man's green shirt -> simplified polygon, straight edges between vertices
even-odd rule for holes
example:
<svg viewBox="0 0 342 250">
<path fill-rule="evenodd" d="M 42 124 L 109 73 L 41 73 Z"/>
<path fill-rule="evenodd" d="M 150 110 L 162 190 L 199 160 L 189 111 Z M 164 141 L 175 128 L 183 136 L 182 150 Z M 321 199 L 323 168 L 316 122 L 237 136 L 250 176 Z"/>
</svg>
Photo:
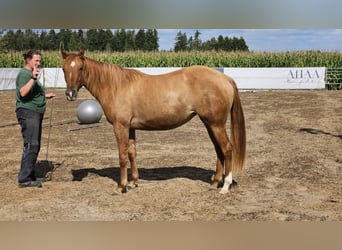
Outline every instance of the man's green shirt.
<svg viewBox="0 0 342 250">
<path fill-rule="evenodd" d="M 32 72 L 24 68 L 22 69 L 21 69 L 16 79 L 16 108 L 23 108 L 27 109 L 41 113 L 44 113 L 46 108 L 46 104 L 45 91 L 38 79 L 35 82 L 30 92 L 24 97 L 21 96 L 19 91 L 30 79 L 32 75 Z"/>
</svg>

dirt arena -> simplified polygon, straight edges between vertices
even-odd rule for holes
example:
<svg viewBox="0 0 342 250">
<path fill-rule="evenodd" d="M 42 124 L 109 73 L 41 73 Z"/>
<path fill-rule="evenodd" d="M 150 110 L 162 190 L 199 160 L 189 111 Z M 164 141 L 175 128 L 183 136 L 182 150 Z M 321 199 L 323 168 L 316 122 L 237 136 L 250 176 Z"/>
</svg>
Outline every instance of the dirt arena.
<svg viewBox="0 0 342 250">
<path fill-rule="evenodd" d="M 19 127 L 16 122 L 15 110 L 14 91 L 0 91 L 1 110 L 0 115 L 0 220 L 21 221 L 182 221 L 342 221 L 342 91 L 270 91 L 244 92 L 240 94 L 245 114 L 247 134 L 247 157 L 244 170 L 233 177 L 237 184 L 227 195 L 219 194 L 218 190 L 210 190 L 210 179 L 213 173 L 216 160 L 215 152 L 204 127 L 197 117 L 182 127 L 167 131 L 137 131 L 138 166 L 140 175 L 139 186 L 122 195 L 113 195 L 119 176 L 117 147 L 111 127 L 103 118 L 98 126 L 87 128 L 82 127 L 77 123 L 76 110 L 79 104 L 86 99 L 92 98 L 86 90 L 80 91 L 80 98 L 75 102 L 66 102 L 63 89 L 56 89 L 57 97 L 54 101 L 49 100 L 45 116 L 41 150 L 36 168 L 40 175 L 49 177 L 42 188 L 17 188 L 17 178 L 22 148 L 22 140 Z M 51 121 L 50 141 L 48 145 L 49 125 Z"/>
</svg>

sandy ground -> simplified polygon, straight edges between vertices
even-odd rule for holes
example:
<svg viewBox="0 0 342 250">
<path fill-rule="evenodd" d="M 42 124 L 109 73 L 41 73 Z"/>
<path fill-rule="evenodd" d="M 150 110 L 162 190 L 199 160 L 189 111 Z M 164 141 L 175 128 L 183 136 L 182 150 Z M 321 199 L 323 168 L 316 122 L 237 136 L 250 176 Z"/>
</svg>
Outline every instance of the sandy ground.
<svg viewBox="0 0 342 250">
<path fill-rule="evenodd" d="M 0 116 L 0 220 L 19 221 L 230 221 L 342 221 L 342 91 L 263 91 L 240 94 L 245 114 L 247 133 L 247 157 L 244 170 L 233 177 L 238 184 L 226 195 L 219 194 L 218 190 L 210 190 L 210 179 L 213 173 L 216 159 L 215 152 L 204 127 L 197 117 L 182 127 L 168 131 L 137 131 L 138 164 L 140 177 L 139 186 L 122 195 L 113 195 L 119 176 L 117 147 L 111 126 L 103 118 L 97 127 L 79 129 L 76 116 L 76 109 L 83 100 L 92 98 L 86 90 L 81 91 L 79 100 L 75 102 L 66 102 L 63 89 L 54 90 L 58 96 L 54 101 L 49 100 L 45 116 L 41 150 L 36 168 L 40 175 L 47 176 L 50 180 L 44 183 L 42 188 L 18 188 L 16 179 L 19 167 L 22 148 L 22 140 L 19 127 L 16 123 L 14 91 L 0 92 L 1 111 Z M 50 141 L 48 142 L 50 121 Z"/>
</svg>

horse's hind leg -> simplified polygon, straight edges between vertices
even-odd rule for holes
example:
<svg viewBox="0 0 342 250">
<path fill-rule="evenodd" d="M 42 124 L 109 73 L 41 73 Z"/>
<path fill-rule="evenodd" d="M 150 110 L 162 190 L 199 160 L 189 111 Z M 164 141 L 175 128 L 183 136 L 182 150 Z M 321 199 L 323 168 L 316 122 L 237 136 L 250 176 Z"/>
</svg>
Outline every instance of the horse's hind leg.
<svg viewBox="0 0 342 250">
<path fill-rule="evenodd" d="M 215 173 L 212 185 L 212 188 L 217 188 L 218 184 L 222 182 L 223 170 L 225 170 L 224 173 L 225 178 L 224 179 L 224 183 L 223 187 L 219 193 L 227 193 L 230 185 L 232 184 L 232 167 L 231 163 L 232 159 L 232 145 L 228 138 L 225 126 L 224 125 L 220 126 L 212 126 L 206 125 L 209 135 L 215 147 L 217 155 L 216 173 Z"/>
<path fill-rule="evenodd" d="M 137 167 L 136 162 L 136 144 L 135 131 L 136 130 L 132 129 L 129 132 L 129 143 L 128 154 L 131 167 L 131 178 L 128 183 L 129 187 L 131 187 L 133 188 L 137 186 L 136 182 L 137 182 L 139 176 Z"/>
</svg>

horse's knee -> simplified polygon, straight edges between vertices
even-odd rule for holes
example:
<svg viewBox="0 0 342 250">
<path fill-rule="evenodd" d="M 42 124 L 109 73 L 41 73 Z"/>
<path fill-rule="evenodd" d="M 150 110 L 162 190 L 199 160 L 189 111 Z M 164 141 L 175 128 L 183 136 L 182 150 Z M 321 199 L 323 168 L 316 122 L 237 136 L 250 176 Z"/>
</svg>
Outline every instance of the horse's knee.
<svg viewBox="0 0 342 250">
<path fill-rule="evenodd" d="M 119 162 L 120 168 L 126 168 L 129 161 L 128 156 L 120 156 L 119 158 Z"/>
</svg>

